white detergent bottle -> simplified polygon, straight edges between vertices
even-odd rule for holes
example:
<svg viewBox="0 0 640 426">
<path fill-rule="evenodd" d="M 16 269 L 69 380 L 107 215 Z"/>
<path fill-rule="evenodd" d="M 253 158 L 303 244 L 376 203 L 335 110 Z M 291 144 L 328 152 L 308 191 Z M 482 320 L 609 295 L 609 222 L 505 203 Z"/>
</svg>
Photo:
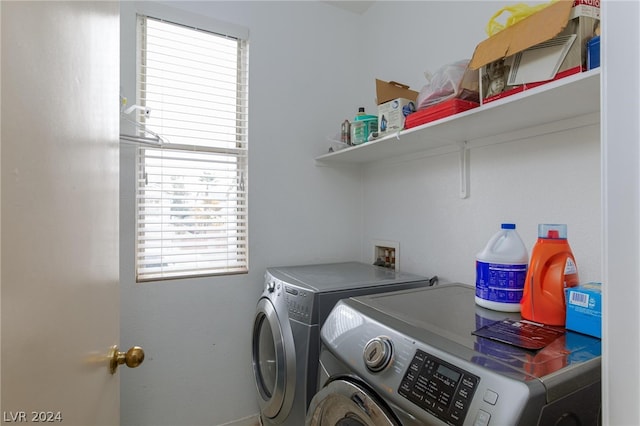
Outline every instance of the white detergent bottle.
<svg viewBox="0 0 640 426">
<path fill-rule="evenodd" d="M 520 312 L 520 301 L 523 295 L 528 263 L 528 254 L 527 249 L 516 230 L 516 225 L 511 223 L 503 223 L 500 230 L 490 239 L 483 251 L 477 254 L 476 261 L 476 294 L 475 298 L 476 304 L 489 309 L 506 312 Z"/>
</svg>

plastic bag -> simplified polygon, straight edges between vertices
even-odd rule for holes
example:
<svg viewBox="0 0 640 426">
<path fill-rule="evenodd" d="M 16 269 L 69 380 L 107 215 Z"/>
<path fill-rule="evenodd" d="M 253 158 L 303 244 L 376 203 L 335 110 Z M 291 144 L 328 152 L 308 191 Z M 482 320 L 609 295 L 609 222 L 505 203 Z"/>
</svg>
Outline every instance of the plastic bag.
<svg viewBox="0 0 640 426">
<path fill-rule="evenodd" d="M 490 19 L 485 29 L 488 36 L 492 36 L 506 28 L 516 23 L 553 3 L 556 0 L 552 0 L 551 2 L 534 6 L 530 6 L 524 3 L 520 3 L 504 7 L 495 13 Z M 509 12 L 510 16 L 506 20 L 504 24 L 497 22 L 497 18 L 505 12 Z"/>
<path fill-rule="evenodd" d="M 468 65 L 471 60 L 465 59 L 443 66 L 431 76 L 425 73 L 429 82 L 422 88 L 417 97 L 417 102 L 416 109 L 420 110 L 447 100 L 459 97 L 463 99 L 473 100 L 477 101 L 478 95 L 478 80 L 477 71 L 468 70 Z M 466 96 L 461 97 L 462 93 Z"/>
</svg>

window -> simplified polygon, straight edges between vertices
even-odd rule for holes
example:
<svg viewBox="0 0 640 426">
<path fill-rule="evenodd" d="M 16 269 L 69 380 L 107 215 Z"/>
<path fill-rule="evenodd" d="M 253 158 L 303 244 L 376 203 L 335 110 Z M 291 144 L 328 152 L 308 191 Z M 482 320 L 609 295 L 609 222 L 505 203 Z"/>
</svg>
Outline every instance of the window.
<svg viewBox="0 0 640 426">
<path fill-rule="evenodd" d="M 147 129 L 160 136 L 162 142 L 159 147 L 142 146 L 138 153 L 136 204 L 136 281 L 145 281 L 248 272 L 247 188 L 248 50 L 247 42 L 240 39 L 138 15 L 138 44 L 137 103 L 145 113 L 139 112 L 138 119 Z"/>
</svg>

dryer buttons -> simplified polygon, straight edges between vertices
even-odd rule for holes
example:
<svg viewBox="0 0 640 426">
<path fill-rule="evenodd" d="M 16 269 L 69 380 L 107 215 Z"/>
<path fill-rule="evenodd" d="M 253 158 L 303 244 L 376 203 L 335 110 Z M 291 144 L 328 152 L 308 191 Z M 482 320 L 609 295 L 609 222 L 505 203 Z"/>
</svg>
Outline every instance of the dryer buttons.
<svg viewBox="0 0 640 426">
<path fill-rule="evenodd" d="M 363 358 L 366 366 L 370 371 L 375 372 L 381 371 L 387 367 L 391 361 L 393 350 L 391 342 L 388 338 L 380 336 L 372 339 L 365 345 L 363 353 Z"/>
</svg>

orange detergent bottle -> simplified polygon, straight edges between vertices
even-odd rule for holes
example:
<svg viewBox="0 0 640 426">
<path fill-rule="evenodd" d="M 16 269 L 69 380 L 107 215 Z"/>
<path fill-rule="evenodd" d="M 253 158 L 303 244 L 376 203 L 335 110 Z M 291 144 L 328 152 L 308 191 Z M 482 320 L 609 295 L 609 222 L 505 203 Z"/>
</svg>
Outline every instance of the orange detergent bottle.
<svg viewBox="0 0 640 426">
<path fill-rule="evenodd" d="M 559 326 L 564 326 L 566 313 L 565 288 L 576 286 L 579 281 L 576 263 L 567 239 L 567 226 L 563 224 L 538 224 L 538 239 L 532 250 L 521 303 L 521 316 L 525 319 L 548 325 Z"/>
</svg>

